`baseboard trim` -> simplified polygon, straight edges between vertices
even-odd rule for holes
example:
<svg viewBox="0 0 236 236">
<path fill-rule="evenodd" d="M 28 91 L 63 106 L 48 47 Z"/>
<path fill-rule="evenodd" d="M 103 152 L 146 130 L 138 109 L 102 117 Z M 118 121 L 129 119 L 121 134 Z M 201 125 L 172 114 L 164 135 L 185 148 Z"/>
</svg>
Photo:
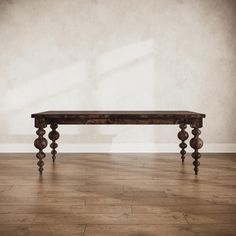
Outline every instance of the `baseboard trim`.
<svg viewBox="0 0 236 236">
<path fill-rule="evenodd" d="M 126 144 L 75 144 L 61 143 L 58 148 L 58 152 L 69 153 L 74 153 L 72 152 L 79 153 L 175 153 L 180 151 L 179 144 L 178 143 L 166 144 L 141 144 L 137 143 L 133 144 L 134 143 Z M 236 143 L 206 143 L 200 152 L 207 153 L 236 153 Z M 29 153 L 36 152 L 36 150 L 32 144 L 0 144 L 0 153 Z M 192 149 L 188 146 L 186 150 L 188 152 L 192 152 Z M 51 151 L 48 146 L 45 150 L 47 152 Z"/>
</svg>

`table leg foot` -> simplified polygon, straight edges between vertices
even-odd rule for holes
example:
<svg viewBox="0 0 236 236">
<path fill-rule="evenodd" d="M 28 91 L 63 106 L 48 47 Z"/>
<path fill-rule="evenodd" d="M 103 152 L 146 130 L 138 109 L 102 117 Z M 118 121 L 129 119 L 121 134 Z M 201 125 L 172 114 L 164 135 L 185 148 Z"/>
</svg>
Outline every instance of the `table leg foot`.
<svg viewBox="0 0 236 236">
<path fill-rule="evenodd" d="M 184 163 L 186 151 L 184 150 L 187 148 L 187 144 L 185 142 L 188 138 L 189 136 L 187 132 L 187 131 L 184 130 L 188 127 L 187 126 L 186 124 L 180 124 L 179 126 L 181 130 L 178 134 L 178 138 L 182 141 L 179 145 L 179 146 L 181 149 L 180 153 L 181 155 L 182 163 Z"/>
<path fill-rule="evenodd" d="M 44 159 L 46 155 L 43 151 L 44 147 L 45 149 L 47 145 L 47 140 L 43 137 L 46 132 L 46 131 L 43 129 L 47 127 L 46 126 L 45 124 L 41 123 L 37 128 L 39 129 L 36 132 L 36 133 L 38 136 L 38 138 L 34 141 L 34 145 L 39 151 L 36 155 L 36 156 L 38 159 L 37 166 L 38 164 L 40 175 L 42 175 L 44 163 L 43 159 Z"/>
<path fill-rule="evenodd" d="M 50 145 L 51 149 L 52 147 L 51 155 L 52 153 L 52 159 L 54 163 L 55 161 L 57 152 L 56 149 L 58 147 L 58 143 L 57 145 L 56 141 L 59 137 L 60 136 L 58 131 L 56 131 L 56 130 L 58 126 L 58 125 L 54 123 L 50 125 L 51 129 L 51 131 L 48 136 L 49 138 L 52 142 Z"/>
<path fill-rule="evenodd" d="M 200 160 L 201 154 L 197 151 L 203 146 L 203 142 L 201 138 L 199 138 L 200 133 L 201 135 L 201 130 L 200 132 L 199 128 L 194 127 L 192 131 L 192 133 L 194 136 L 190 141 L 190 146 L 194 149 L 194 153 L 193 151 L 192 156 L 194 160 L 193 162 L 195 174 L 196 175 L 198 174 L 199 168 L 198 168 L 200 165 L 199 158 Z"/>
</svg>

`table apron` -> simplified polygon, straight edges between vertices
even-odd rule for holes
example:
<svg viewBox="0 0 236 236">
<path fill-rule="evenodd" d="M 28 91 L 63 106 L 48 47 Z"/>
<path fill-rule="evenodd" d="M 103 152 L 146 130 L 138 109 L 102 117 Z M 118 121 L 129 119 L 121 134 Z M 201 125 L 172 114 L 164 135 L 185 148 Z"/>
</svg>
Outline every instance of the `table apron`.
<svg viewBox="0 0 236 236">
<path fill-rule="evenodd" d="M 67 125 L 120 125 L 169 125 L 188 124 L 194 127 L 202 127 L 202 118 L 165 118 L 167 117 L 159 118 L 107 118 L 88 118 L 90 119 L 75 117 L 70 118 L 70 117 L 59 119 L 61 118 L 46 118 L 48 117 L 41 119 L 46 124 L 54 124 L 52 123 Z M 35 118 L 35 124 L 37 123 L 39 118 Z"/>
</svg>

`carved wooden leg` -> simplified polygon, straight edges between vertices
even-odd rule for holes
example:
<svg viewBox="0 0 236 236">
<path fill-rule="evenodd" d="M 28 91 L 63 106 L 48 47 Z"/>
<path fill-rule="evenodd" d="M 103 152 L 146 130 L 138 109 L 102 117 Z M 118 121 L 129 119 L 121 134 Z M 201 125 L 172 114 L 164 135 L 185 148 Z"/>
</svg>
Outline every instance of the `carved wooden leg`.
<svg viewBox="0 0 236 236">
<path fill-rule="evenodd" d="M 203 146 L 203 142 L 202 139 L 199 138 L 200 133 L 201 135 L 201 130 L 200 132 L 199 128 L 194 127 L 194 130 L 193 128 L 192 133 L 194 136 L 190 141 L 190 145 L 194 150 L 193 154 L 192 152 L 192 157 L 194 158 L 194 162 L 193 162 L 195 174 L 196 176 L 198 173 L 199 168 L 197 167 L 201 164 L 200 163 L 198 160 L 201 156 L 201 154 L 197 151 Z"/>
<path fill-rule="evenodd" d="M 52 142 L 50 145 L 50 146 L 52 149 L 51 153 L 52 155 L 53 162 L 55 162 L 57 152 L 56 149 L 58 147 L 58 143 L 57 145 L 56 141 L 59 137 L 60 136 L 58 131 L 56 131 L 56 129 L 58 126 L 58 125 L 54 123 L 50 125 L 51 129 L 52 129 L 48 136 L 49 138 Z"/>
<path fill-rule="evenodd" d="M 36 120 L 35 123 L 35 127 L 39 129 L 36 132 L 36 133 L 38 136 L 38 138 L 34 141 L 34 145 L 39 151 L 36 155 L 36 157 L 40 160 L 37 163 L 37 165 L 39 166 L 39 170 L 41 176 L 42 175 L 44 163 L 43 159 L 44 159 L 46 155 L 43 151 L 44 147 L 45 149 L 47 145 L 47 140 L 43 137 L 46 132 L 45 133 L 44 127 L 45 129 L 47 125 L 45 124 L 44 120 Z"/>
<path fill-rule="evenodd" d="M 179 145 L 179 146 L 181 149 L 180 153 L 181 155 L 182 163 L 184 163 L 185 155 L 186 153 L 185 148 L 187 147 L 187 143 L 186 145 L 185 140 L 187 140 L 189 136 L 187 132 L 187 131 L 184 130 L 188 127 L 187 126 L 186 124 L 180 124 L 179 126 L 181 130 L 178 134 L 178 138 L 182 141 Z"/>
</svg>

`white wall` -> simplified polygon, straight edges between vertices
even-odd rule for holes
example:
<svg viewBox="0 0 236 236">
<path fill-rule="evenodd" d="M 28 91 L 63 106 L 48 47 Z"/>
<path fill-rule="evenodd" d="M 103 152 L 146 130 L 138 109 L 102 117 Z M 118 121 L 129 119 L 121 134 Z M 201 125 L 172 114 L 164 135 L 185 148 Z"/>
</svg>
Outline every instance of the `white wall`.
<svg viewBox="0 0 236 236">
<path fill-rule="evenodd" d="M 34 151 L 33 143 L 35 131 L 30 114 L 46 110 L 110 110 L 171 110 L 190 110 L 206 113 L 202 136 L 206 144 L 203 151 L 236 151 L 236 14 L 236 1 L 204 0 L 200 1 L 174 0 L 170 1 L 148 0 L 73 0 L 0 0 L 0 152 L 23 152 Z M 58 151 L 178 151 L 177 126 L 82 126 L 68 126 L 58 128 L 62 135 Z"/>
</svg>

